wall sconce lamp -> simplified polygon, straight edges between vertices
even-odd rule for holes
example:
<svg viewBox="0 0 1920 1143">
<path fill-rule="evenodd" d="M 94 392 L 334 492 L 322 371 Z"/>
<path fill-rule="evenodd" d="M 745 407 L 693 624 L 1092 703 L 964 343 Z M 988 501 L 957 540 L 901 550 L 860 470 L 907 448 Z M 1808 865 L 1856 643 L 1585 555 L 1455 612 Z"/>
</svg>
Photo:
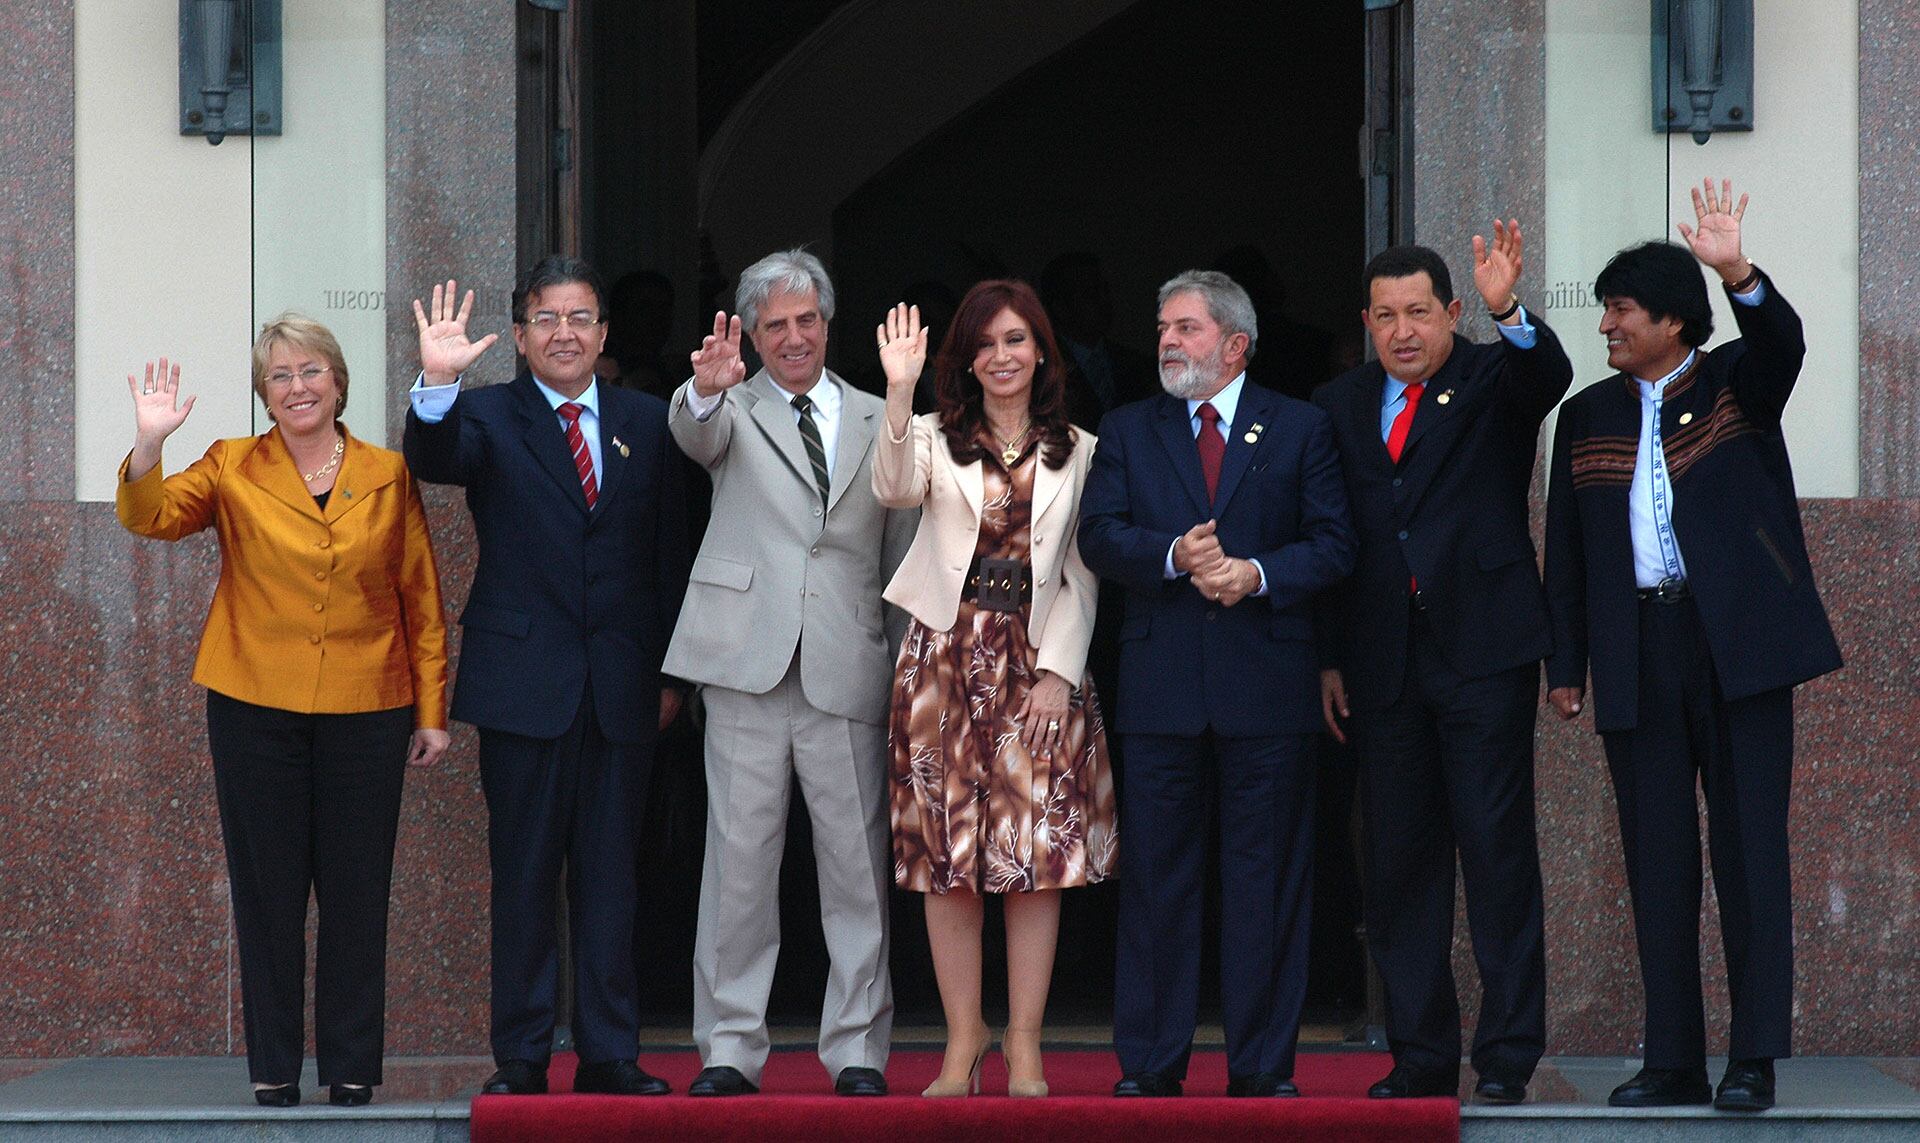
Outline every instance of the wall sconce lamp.
<svg viewBox="0 0 1920 1143">
<path fill-rule="evenodd" d="M 216 146 L 229 134 L 279 135 L 281 131 L 281 0 L 179 0 L 179 72 L 180 134 L 205 136 L 209 143 Z"/>
<path fill-rule="evenodd" d="M 1688 131 L 1696 143 L 1704 145 L 1714 131 L 1753 131 L 1754 29 L 1752 0 L 1652 0 L 1651 72 L 1653 129 L 1658 132 Z"/>
</svg>

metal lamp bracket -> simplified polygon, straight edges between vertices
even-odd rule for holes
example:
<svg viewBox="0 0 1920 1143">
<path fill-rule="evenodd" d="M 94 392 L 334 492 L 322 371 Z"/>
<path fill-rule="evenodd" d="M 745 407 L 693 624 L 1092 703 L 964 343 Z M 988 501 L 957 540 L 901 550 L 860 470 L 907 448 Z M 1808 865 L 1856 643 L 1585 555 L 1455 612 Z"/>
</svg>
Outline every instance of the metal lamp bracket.
<svg viewBox="0 0 1920 1143">
<path fill-rule="evenodd" d="M 1752 0 L 1651 0 L 1651 33 L 1652 126 L 1656 132 L 1689 132 L 1697 144 L 1705 144 L 1713 131 L 1751 131 L 1754 127 L 1754 25 Z"/>
<path fill-rule="evenodd" d="M 282 81 L 281 0 L 179 0 L 179 74 L 180 134 L 205 136 L 210 144 L 218 145 L 227 135 L 281 135 L 282 126 Z"/>
</svg>

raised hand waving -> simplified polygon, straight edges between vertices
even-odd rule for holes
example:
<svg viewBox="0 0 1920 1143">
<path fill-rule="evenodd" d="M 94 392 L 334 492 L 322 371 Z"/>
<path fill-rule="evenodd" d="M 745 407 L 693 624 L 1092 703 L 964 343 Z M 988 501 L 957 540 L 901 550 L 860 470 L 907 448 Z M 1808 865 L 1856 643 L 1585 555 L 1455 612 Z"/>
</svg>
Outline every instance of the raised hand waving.
<svg viewBox="0 0 1920 1143">
<path fill-rule="evenodd" d="M 1752 269 L 1742 253 L 1741 220 L 1748 203 L 1748 195 L 1742 192 L 1736 204 L 1733 199 L 1730 180 L 1723 179 L 1717 194 L 1711 178 L 1703 179 L 1702 187 L 1690 191 L 1696 215 L 1696 226 L 1678 223 L 1677 228 L 1697 259 L 1720 274 L 1728 282 L 1738 282 Z"/>
<path fill-rule="evenodd" d="M 450 279 L 443 285 L 435 284 L 431 297 L 431 319 L 418 298 L 412 302 L 419 336 L 420 359 L 424 382 L 430 386 L 451 383 L 499 338 L 497 334 L 489 334 L 475 342 L 468 337 L 467 326 L 474 300 L 473 290 L 467 291 L 456 312 L 454 303 L 457 292 L 455 280 Z"/>
<path fill-rule="evenodd" d="M 1475 285 L 1490 313 L 1500 313 L 1509 309 L 1516 297 L 1515 289 L 1523 267 L 1523 237 L 1518 219 L 1510 219 L 1504 224 L 1496 218 L 1493 224 L 1494 237 L 1490 245 L 1482 235 L 1475 235 L 1472 240 Z"/>
<path fill-rule="evenodd" d="M 738 314 L 730 318 L 723 310 L 715 313 L 712 332 L 704 337 L 701 347 L 689 356 L 694 371 L 693 388 L 703 397 L 710 398 L 742 382 L 746 376 L 745 363 L 741 353 L 742 324 Z"/>
</svg>

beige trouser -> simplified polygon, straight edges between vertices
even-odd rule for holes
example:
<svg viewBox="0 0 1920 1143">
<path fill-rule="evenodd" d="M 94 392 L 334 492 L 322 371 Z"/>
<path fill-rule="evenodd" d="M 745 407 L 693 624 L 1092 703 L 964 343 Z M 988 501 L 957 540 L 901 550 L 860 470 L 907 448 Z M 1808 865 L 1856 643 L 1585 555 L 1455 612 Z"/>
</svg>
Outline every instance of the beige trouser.
<svg viewBox="0 0 1920 1143">
<path fill-rule="evenodd" d="M 812 823 L 824 936 L 831 963 L 820 1024 L 819 1056 L 831 1077 L 853 1065 L 884 1070 L 889 1048 L 893 1007 L 888 962 L 888 893 L 892 872 L 885 778 L 886 728 L 826 714 L 811 706 L 801 690 L 797 659 L 784 678 L 767 693 L 755 695 L 713 686 L 705 687 L 708 824 L 694 960 L 694 1039 L 705 1066 L 732 1066 L 758 1085 L 770 1049 L 766 1013 L 780 943 L 779 874 L 795 775 Z"/>
</svg>

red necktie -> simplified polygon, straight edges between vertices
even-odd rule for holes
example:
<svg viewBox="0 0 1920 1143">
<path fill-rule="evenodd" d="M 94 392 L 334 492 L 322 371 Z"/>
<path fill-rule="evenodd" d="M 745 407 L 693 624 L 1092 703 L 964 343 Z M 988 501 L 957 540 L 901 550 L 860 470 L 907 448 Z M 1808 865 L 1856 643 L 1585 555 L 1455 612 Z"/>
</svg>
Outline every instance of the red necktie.
<svg viewBox="0 0 1920 1143">
<path fill-rule="evenodd" d="M 1392 421 L 1386 443 L 1390 459 L 1396 463 L 1400 460 L 1419 401 L 1424 391 L 1424 383 L 1416 382 L 1406 386 L 1404 393 L 1405 402 L 1402 409 Z"/>
<path fill-rule="evenodd" d="M 1416 382 L 1406 386 L 1404 393 L 1405 401 L 1403 408 L 1395 417 L 1391 424 L 1386 444 L 1390 459 L 1397 464 L 1402 454 L 1419 401 L 1424 391 L 1424 383 Z M 1409 585 L 1410 593 L 1418 593 L 1417 577 L 1411 577 Z"/>
<path fill-rule="evenodd" d="M 1225 442 L 1218 429 L 1219 419 L 1218 411 L 1208 402 L 1203 402 L 1196 411 L 1202 424 L 1196 442 L 1210 503 L 1216 493 L 1225 452 Z"/>
<path fill-rule="evenodd" d="M 566 422 L 566 439 L 578 474 L 580 478 L 586 503 L 590 510 L 597 504 L 597 485 L 592 458 L 579 424 L 579 419 L 584 411 L 584 406 L 573 402 L 565 402 L 556 409 Z"/>
</svg>

